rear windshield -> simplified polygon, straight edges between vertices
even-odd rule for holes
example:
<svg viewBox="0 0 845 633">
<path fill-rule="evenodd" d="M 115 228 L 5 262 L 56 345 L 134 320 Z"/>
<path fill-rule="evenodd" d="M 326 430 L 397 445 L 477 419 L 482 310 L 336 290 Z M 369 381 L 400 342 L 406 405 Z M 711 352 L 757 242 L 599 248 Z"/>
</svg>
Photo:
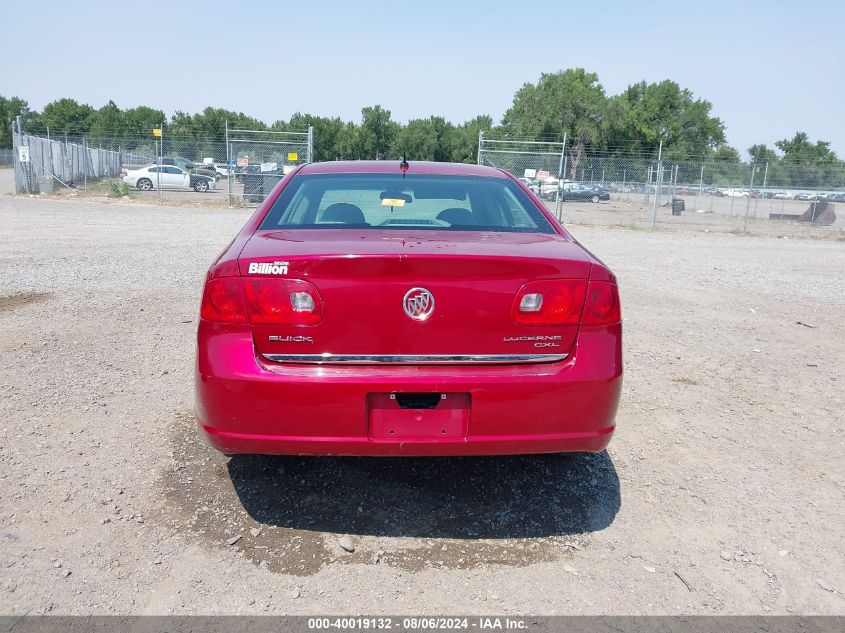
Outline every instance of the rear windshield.
<svg viewBox="0 0 845 633">
<path fill-rule="evenodd" d="M 277 199 L 261 225 L 262 230 L 284 227 L 309 228 L 350 228 L 403 229 L 554 233 L 554 229 L 542 213 L 512 180 L 504 178 L 447 176 L 440 175 L 383 174 L 317 174 L 296 176 Z"/>
</svg>

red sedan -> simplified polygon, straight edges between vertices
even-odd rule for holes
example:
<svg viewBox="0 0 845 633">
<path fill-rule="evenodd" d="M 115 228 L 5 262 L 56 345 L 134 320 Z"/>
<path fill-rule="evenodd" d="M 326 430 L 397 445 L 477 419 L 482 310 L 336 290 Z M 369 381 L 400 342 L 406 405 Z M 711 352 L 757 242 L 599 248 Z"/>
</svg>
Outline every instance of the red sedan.
<svg viewBox="0 0 845 633">
<path fill-rule="evenodd" d="M 461 164 L 375 161 L 308 164 L 286 176 L 208 271 L 202 299 L 196 365 L 196 418 L 213 445 L 224 453 L 339 455 L 464 455 L 602 451 L 612 436 L 622 380 L 621 317 L 616 278 L 608 268 L 576 242 L 524 185 L 507 173 L 488 167 Z"/>
</svg>

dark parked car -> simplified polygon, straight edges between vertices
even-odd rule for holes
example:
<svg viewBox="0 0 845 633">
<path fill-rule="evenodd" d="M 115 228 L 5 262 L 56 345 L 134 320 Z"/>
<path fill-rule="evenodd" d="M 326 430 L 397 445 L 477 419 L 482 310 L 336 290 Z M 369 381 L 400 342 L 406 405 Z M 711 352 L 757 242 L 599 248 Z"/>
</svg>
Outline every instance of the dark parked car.
<svg viewBox="0 0 845 633">
<path fill-rule="evenodd" d="M 564 201 L 571 200 L 589 200 L 595 203 L 602 201 L 606 201 L 610 199 L 610 193 L 606 190 L 596 185 L 580 184 L 576 184 L 563 190 L 562 195 Z"/>
<path fill-rule="evenodd" d="M 194 163 L 186 158 L 175 156 L 177 157 L 163 157 L 161 161 L 161 165 L 166 165 L 175 166 L 195 174 L 205 176 L 219 180 L 220 176 L 212 165 L 207 166 L 201 163 Z"/>
</svg>

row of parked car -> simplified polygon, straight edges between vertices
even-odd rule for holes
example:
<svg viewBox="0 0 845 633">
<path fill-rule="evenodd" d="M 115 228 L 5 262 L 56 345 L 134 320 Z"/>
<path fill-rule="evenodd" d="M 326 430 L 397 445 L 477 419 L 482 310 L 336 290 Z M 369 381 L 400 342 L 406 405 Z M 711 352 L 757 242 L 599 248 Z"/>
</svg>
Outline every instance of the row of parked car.
<svg viewBox="0 0 845 633">
<path fill-rule="evenodd" d="M 610 192 L 606 189 L 595 184 L 551 181 L 539 181 L 535 179 L 519 178 L 537 196 L 548 200 L 555 200 L 559 197 L 565 201 L 590 201 L 595 203 L 610 200 Z"/>
<path fill-rule="evenodd" d="M 520 178 L 535 194 L 546 199 L 556 199 L 559 188 L 563 200 L 589 200 L 596 202 L 609 199 L 610 193 L 645 193 L 656 190 L 654 186 L 646 183 L 609 183 L 605 186 L 597 184 L 562 182 L 551 180 L 540 182 L 535 179 Z M 765 190 L 729 187 L 731 188 L 708 186 L 700 189 L 700 194 L 719 197 L 754 198 L 785 200 L 845 202 L 845 192 L 814 192 L 779 190 L 769 189 Z M 674 195 L 678 196 L 699 195 L 699 187 L 679 186 L 674 189 Z M 664 184 L 663 192 L 668 193 L 671 187 Z"/>
<path fill-rule="evenodd" d="M 708 195 L 728 197 L 755 198 L 785 200 L 795 200 L 804 201 L 825 200 L 839 202 L 845 201 L 845 192 L 828 192 L 784 191 L 732 188 L 721 188 L 709 187 L 702 190 L 704 194 Z M 680 195 L 697 194 L 697 188 L 688 189 L 683 188 L 679 190 Z"/>
</svg>

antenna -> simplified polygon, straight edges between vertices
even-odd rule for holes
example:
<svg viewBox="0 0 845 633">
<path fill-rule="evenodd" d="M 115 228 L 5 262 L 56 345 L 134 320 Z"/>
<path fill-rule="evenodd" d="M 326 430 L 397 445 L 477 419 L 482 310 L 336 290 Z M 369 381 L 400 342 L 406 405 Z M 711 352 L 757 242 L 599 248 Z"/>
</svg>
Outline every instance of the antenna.
<svg viewBox="0 0 845 633">
<path fill-rule="evenodd" d="M 400 163 L 399 167 L 404 179 L 405 175 L 409 168 L 409 163 L 407 162 L 406 155 L 405 151 L 403 151 L 403 157 L 401 162 Z"/>
</svg>

